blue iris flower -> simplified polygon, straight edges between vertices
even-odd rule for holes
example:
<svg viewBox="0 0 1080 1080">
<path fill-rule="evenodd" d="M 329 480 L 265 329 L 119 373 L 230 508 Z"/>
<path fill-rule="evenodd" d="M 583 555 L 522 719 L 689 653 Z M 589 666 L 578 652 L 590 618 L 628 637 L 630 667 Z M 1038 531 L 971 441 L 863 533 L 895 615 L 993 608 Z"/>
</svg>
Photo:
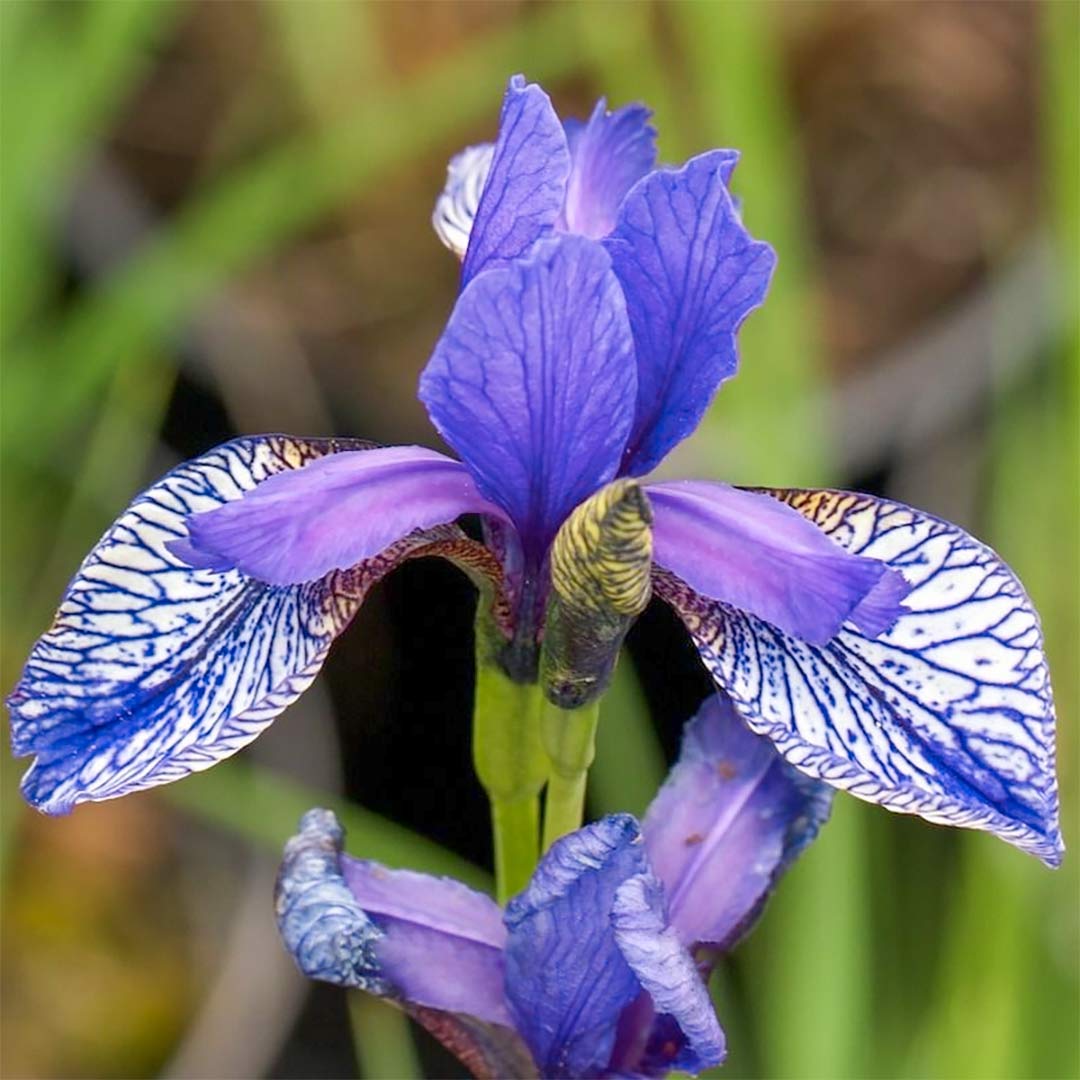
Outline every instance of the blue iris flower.
<svg viewBox="0 0 1080 1080">
<path fill-rule="evenodd" d="M 636 105 L 609 114 L 601 103 L 586 123 L 561 123 L 544 91 L 516 76 L 506 92 L 497 141 L 456 158 L 435 216 L 440 235 L 463 255 L 462 292 L 420 380 L 420 398 L 459 461 L 430 449 L 279 436 L 241 438 L 177 468 L 136 500 L 87 557 L 10 698 L 13 750 L 36 757 L 22 784 L 27 799 L 48 813 L 162 783 L 211 765 L 246 744 L 307 687 L 373 583 L 404 560 L 432 554 L 453 560 L 483 589 L 512 679 L 531 680 L 547 603 L 551 541 L 573 510 L 613 481 L 643 476 L 696 426 L 721 383 L 735 374 L 737 327 L 765 295 L 775 256 L 744 229 L 727 186 L 737 154 L 718 149 L 674 169 L 657 168 L 648 111 Z M 895 502 L 841 491 L 756 489 L 687 480 L 642 485 L 652 514 L 653 595 L 672 606 L 685 624 L 706 667 L 753 731 L 766 736 L 795 768 L 867 800 L 940 823 L 989 830 L 1055 866 L 1062 856 L 1054 759 L 1054 711 L 1038 618 L 1017 579 L 992 551 L 953 525 Z M 463 514 L 481 515 L 485 542 L 468 539 L 454 522 Z"/>
<path fill-rule="evenodd" d="M 554 843 L 528 885 L 503 911 L 488 898 L 455 881 L 385 867 L 344 855 L 342 830 L 330 812 L 316 809 L 304 816 L 299 834 L 288 843 L 278 883 L 277 910 L 282 936 L 303 971 L 311 977 L 386 996 L 413 1014 L 481 1075 L 563 1077 L 662 1076 L 673 1070 L 697 1073 L 722 1061 L 726 1045 L 705 986 L 711 966 L 751 927 L 782 871 L 816 834 L 830 811 L 831 789 L 785 764 L 767 740 L 749 733 L 727 699 L 711 698 L 685 730 L 681 758 L 640 824 L 628 814 L 609 816 Z"/>
</svg>

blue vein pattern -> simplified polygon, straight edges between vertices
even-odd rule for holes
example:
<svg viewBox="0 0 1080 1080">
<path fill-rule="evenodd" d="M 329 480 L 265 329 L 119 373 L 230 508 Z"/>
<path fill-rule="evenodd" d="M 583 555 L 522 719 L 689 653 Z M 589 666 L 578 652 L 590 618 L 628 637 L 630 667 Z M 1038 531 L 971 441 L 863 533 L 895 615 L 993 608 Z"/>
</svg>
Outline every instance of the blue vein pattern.
<svg viewBox="0 0 1080 1080">
<path fill-rule="evenodd" d="M 756 617 L 695 594 L 673 574 L 655 570 L 656 593 L 679 611 L 714 679 L 731 695 L 750 728 L 770 738 L 791 764 L 865 800 L 940 823 L 989 830 L 1054 866 L 1062 856 L 1053 747 L 1054 710 L 1038 617 L 1017 579 L 991 550 L 952 525 L 899 504 L 843 491 L 764 490 L 801 512 L 850 552 L 888 562 L 915 586 L 903 604 L 908 610 L 885 635 L 869 639 L 850 623 L 828 645 L 816 647 L 789 636 Z"/>
<path fill-rule="evenodd" d="M 334 638 L 346 627 L 372 583 L 415 548 L 440 534 L 433 531 L 403 540 L 374 560 L 299 586 L 269 586 L 235 571 L 191 570 L 166 548 L 168 542 L 186 536 L 185 517 L 235 499 L 275 473 L 300 467 L 326 454 L 370 447 L 363 441 L 265 436 L 237 439 L 180 466 L 136 499 L 87 557 L 69 587 L 50 629 L 38 642 L 10 699 L 13 752 L 37 755 L 21 786 L 28 800 L 46 813 L 65 813 L 77 802 L 114 798 L 206 768 L 249 743 L 313 681 Z"/>
</svg>

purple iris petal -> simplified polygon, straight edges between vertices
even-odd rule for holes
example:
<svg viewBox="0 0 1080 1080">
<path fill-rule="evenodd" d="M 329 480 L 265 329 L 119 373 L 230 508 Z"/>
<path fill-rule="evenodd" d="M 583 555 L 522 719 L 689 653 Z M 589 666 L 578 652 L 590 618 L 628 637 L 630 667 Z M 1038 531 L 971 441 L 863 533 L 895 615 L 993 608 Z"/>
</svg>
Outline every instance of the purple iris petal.
<svg viewBox="0 0 1080 1080">
<path fill-rule="evenodd" d="M 507 510 L 533 557 L 538 559 L 568 512 L 615 475 L 630 426 L 635 392 L 633 345 L 622 295 L 602 246 L 583 237 L 561 236 L 541 241 L 529 256 L 506 267 L 485 272 L 465 287 L 420 382 L 420 396 L 437 428 L 462 457 L 484 495 Z"/>
<path fill-rule="evenodd" d="M 903 571 L 912 588 L 893 627 L 875 638 L 848 624 L 826 645 L 816 646 L 790 636 L 749 613 L 710 600 L 662 570 L 654 573 L 654 591 L 682 616 L 707 667 L 753 731 L 768 737 L 787 760 L 808 775 L 898 812 L 917 814 L 937 823 L 988 830 L 1056 867 L 1063 853 L 1055 771 L 1054 706 L 1038 617 L 1019 581 L 992 551 L 953 525 L 900 504 L 844 491 L 780 490 L 771 496 L 798 511 L 850 552 Z"/>
<path fill-rule="evenodd" d="M 638 996 L 641 986 L 618 947 L 610 920 L 618 888 L 630 878 L 648 871 L 638 825 L 628 814 L 607 818 L 558 840 L 539 864 L 527 889 L 511 901 L 507 908 L 506 991 L 515 1020 L 545 1077 L 576 1077 L 598 1075 L 610 1062 L 620 1012 Z"/>
<path fill-rule="evenodd" d="M 607 112 L 605 99 L 600 99 L 588 122 L 567 127 L 572 163 L 566 195 L 564 221 L 566 230 L 599 239 L 614 229 L 618 207 L 631 186 L 654 167 L 656 156 L 656 131 L 648 122 L 652 112 L 642 105 L 629 105 L 613 112 Z"/>
<path fill-rule="evenodd" d="M 646 813 L 643 829 L 650 861 L 666 889 L 671 921 L 685 946 L 707 943 L 726 951 L 751 926 L 782 871 L 816 834 L 830 811 L 832 790 L 786 764 L 769 741 L 750 732 L 725 694 L 711 695 L 684 731 L 680 759 Z"/>
<path fill-rule="evenodd" d="M 733 151 L 717 150 L 695 157 L 679 170 L 654 172 L 637 183 L 622 202 L 614 232 L 604 241 L 626 298 L 634 338 L 638 369 L 637 407 L 622 471 L 630 476 L 646 474 L 679 442 L 694 431 L 718 387 L 737 371 L 736 332 L 743 319 L 763 300 L 776 259 L 769 245 L 753 241 L 740 221 L 726 185 L 737 156 Z"/>
<path fill-rule="evenodd" d="M 47 813 L 66 813 L 76 803 L 109 799 L 177 779 L 210 766 L 248 744 L 311 684 L 336 637 L 348 624 L 371 585 L 413 551 L 447 538 L 448 530 L 409 538 L 354 568 L 289 588 L 270 586 L 232 570 L 213 572 L 185 567 L 171 549 L 189 516 L 236 501 L 274 476 L 326 459 L 328 455 L 355 456 L 356 441 L 265 436 L 236 439 L 178 467 L 133 501 L 86 558 L 63 599 L 52 626 L 35 645 L 9 701 L 13 752 L 36 755 L 21 784 L 26 800 Z"/>
<path fill-rule="evenodd" d="M 768 496 L 715 483 L 689 481 L 651 485 L 646 489 L 654 509 L 654 548 L 656 564 L 674 572 L 697 592 L 758 616 L 788 633 L 817 645 L 830 641 L 848 619 L 862 626 L 861 604 L 869 599 L 868 625 L 875 634 L 890 626 L 903 610 L 899 602 L 908 590 L 898 572 L 890 571 L 882 561 L 849 554 L 804 516 Z M 900 581 L 877 588 L 884 578 L 891 577 Z"/>
<path fill-rule="evenodd" d="M 346 569 L 368 559 L 415 530 L 449 522 L 466 513 L 501 513 L 478 492 L 468 472 L 461 464 L 434 451 L 416 447 L 393 447 L 343 453 L 317 460 L 303 468 L 272 477 L 242 498 L 188 518 L 189 539 L 171 544 L 171 550 L 196 567 L 219 570 L 234 568 L 251 578 L 277 585 L 289 585 L 317 579 L 335 569 Z"/>
<path fill-rule="evenodd" d="M 484 269 L 525 255 L 536 241 L 552 231 L 563 207 L 571 165 L 566 135 L 546 93 L 537 84 L 526 84 L 523 75 L 511 77 L 504 99 L 494 154 L 472 227 L 462 269 L 463 285 Z"/>
<path fill-rule="evenodd" d="M 663 887 L 651 871 L 630 878 L 617 889 L 611 917 L 616 941 L 625 959 L 650 997 L 653 1010 L 659 1017 L 674 1020 L 673 1037 L 666 1041 L 665 1061 L 651 1061 L 652 1071 L 682 1070 L 696 1074 L 721 1062 L 725 1055 L 725 1041 L 705 983 L 690 954 L 681 942 L 678 930 L 668 922 Z M 658 1051 L 647 1044 L 642 1050 L 655 1056 Z M 707 904 L 709 897 L 700 894 L 698 903 Z M 646 1031 L 659 1026 L 654 1022 Z"/>
<path fill-rule="evenodd" d="M 502 948 L 507 937 L 500 908 L 488 897 L 450 879 L 386 868 L 374 863 L 342 856 L 341 869 L 352 896 L 383 934 L 374 947 L 382 974 L 406 1001 L 442 1010 L 465 1013 L 492 1023 L 513 1026 L 504 996 Z"/>
</svg>

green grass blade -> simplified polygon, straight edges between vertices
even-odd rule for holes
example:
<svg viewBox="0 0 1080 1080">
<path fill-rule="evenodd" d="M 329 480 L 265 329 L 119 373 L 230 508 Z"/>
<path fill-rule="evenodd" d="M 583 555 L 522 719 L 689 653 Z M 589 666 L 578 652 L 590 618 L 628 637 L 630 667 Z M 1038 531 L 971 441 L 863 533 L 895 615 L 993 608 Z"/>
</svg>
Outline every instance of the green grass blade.
<svg viewBox="0 0 1080 1080">
<path fill-rule="evenodd" d="M 286 840 L 293 835 L 302 814 L 315 806 L 334 810 L 347 832 L 347 850 L 355 856 L 431 874 L 454 877 L 479 890 L 490 891 L 492 882 L 483 871 L 424 837 L 359 806 L 322 791 L 310 789 L 267 768 L 231 760 L 166 788 L 170 802 L 196 816 L 278 853 Z"/>
</svg>

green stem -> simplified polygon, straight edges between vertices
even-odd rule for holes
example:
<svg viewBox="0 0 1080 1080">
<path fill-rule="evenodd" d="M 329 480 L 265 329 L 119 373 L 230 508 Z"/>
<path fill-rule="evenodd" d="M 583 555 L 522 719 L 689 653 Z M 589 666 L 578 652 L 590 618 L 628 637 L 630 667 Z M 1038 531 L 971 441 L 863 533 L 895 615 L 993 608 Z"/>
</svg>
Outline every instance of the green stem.
<svg viewBox="0 0 1080 1080">
<path fill-rule="evenodd" d="M 473 764 L 490 800 L 494 841 L 497 898 L 502 904 L 527 884 L 538 858 L 539 796 L 548 772 L 539 736 L 540 713 L 543 699 L 537 684 L 519 684 L 510 679 L 492 658 L 491 642 L 481 618 L 477 622 L 477 669 L 473 732 Z"/>
<path fill-rule="evenodd" d="M 587 775 L 595 754 L 595 741 L 599 715 L 599 699 L 576 710 L 564 710 L 546 702 L 541 727 L 543 745 L 549 759 L 550 769 L 545 807 L 543 843 L 545 851 L 556 839 L 582 826 Z"/>
</svg>

